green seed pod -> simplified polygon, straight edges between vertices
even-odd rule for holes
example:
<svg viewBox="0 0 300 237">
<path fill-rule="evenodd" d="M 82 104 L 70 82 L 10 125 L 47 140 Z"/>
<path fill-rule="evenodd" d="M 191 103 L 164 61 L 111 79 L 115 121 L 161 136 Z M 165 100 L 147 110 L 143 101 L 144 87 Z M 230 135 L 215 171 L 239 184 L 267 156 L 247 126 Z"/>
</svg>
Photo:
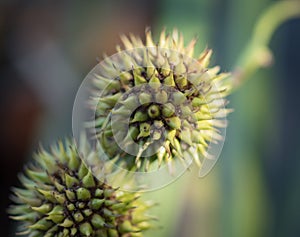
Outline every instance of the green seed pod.
<svg viewBox="0 0 300 237">
<path fill-rule="evenodd" d="M 149 117 L 153 119 L 153 118 L 157 118 L 160 114 L 160 109 L 158 105 L 152 104 L 154 105 L 149 106 L 147 111 L 149 116 Z"/>
<path fill-rule="evenodd" d="M 149 85 L 154 89 L 159 89 L 161 86 L 160 80 L 154 75 L 154 77 L 153 75 L 149 81 Z"/>
<path fill-rule="evenodd" d="M 174 87 L 176 86 L 174 78 L 173 72 L 169 72 L 171 73 L 164 79 L 164 85 L 167 86 Z"/>
<path fill-rule="evenodd" d="M 172 129 L 179 129 L 181 125 L 181 121 L 180 118 L 179 118 L 175 116 L 176 117 L 166 118 L 165 120 L 168 126 Z"/>
<path fill-rule="evenodd" d="M 147 28 L 145 43 L 139 37 L 131 36 L 121 36 L 125 52 L 118 45 L 119 58 L 114 62 L 107 60 L 108 62 L 94 79 L 94 90 L 97 95 L 104 91 L 96 110 L 96 136 L 100 141 L 103 149 L 110 159 L 115 161 L 123 168 L 130 170 L 145 171 L 145 167 L 151 167 L 154 162 L 153 169 L 163 163 L 176 159 L 189 160 L 184 157 L 185 153 L 194 158 L 197 164 L 202 164 L 202 160 L 208 153 L 206 144 L 215 143 L 221 140 L 219 129 L 224 127 L 222 122 L 230 111 L 224 108 L 223 100 L 230 89 L 226 81 L 229 74 L 219 73 L 219 67 L 208 68 L 212 51 L 207 49 L 194 60 L 194 49 L 196 42 L 196 38 L 185 46 L 183 38 L 175 29 L 170 35 L 163 31 L 157 43 L 152 39 L 151 31 Z M 115 121 L 109 116 L 115 114 L 128 118 L 128 124 L 122 123 L 122 119 Z M 129 131 L 140 130 L 133 142 L 126 142 L 130 139 Z M 123 131 L 122 139 L 118 142 L 111 130 L 118 132 Z M 89 104 L 94 105 L 99 98 L 93 95 Z M 114 71 L 118 71 L 121 76 L 109 77 Z M 126 145 L 126 149 L 120 147 L 120 141 Z M 140 158 L 142 154 L 148 154 L 147 159 Z M 188 151 L 191 146 L 195 150 L 194 154 Z M 112 108 L 114 103 L 118 100 L 116 108 Z M 156 149 L 155 155 L 149 152 Z M 114 121 L 110 127 L 110 120 Z M 139 150 L 133 154 L 129 152 Z M 125 94 L 124 98 L 119 94 Z"/>
<path fill-rule="evenodd" d="M 139 131 L 140 129 L 140 132 L 137 138 L 138 139 L 142 137 L 148 137 L 150 134 L 150 124 L 148 123 L 141 123 L 140 126 Z"/>
<path fill-rule="evenodd" d="M 153 139 L 155 140 L 159 140 L 161 137 L 161 132 L 157 131 L 156 130 L 153 134 Z"/>
<path fill-rule="evenodd" d="M 163 116 L 167 118 L 172 116 L 175 112 L 175 108 L 173 104 L 172 103 L 168 103 L 164 105 L 163 104 L 162 112 Z"/>
<path fill-rule="evenodd" d="M 137 111 L 134 115 L 133 119 L 129 122 L 133 123 L 138 122 L 143 122 L 148 120 L 149 118 L 148 114 L 144 112 L 140 111 Z"/>
<path fill-rule="evenodd" d="M 186 98 L 182 92 L 178 91 L 175 92 L 171 95 L 173 96 L 172 103 L 175 105 L 181 105 L 184 101 L 185 103 Z"/>
<path fill-rule="evenodd" d="M 36 155 L 36 162 L 26 167 L 25 174 L 20 175 L 23 188 L 14 188 L 14 194 L 11 200 L 15 203 L 8 210 L 12 219 L 22 222 L 20 226 L 20 234 L 31 236 L 45 236 L 49 237 L 56 236 L 92 236 L 96 237 L 111 236 L 124 237 L 131 236 L 135 233 L 139 233 L 143 236 L 145 222 L 151 221 L 150 217 L 145 219 L 140 223 L 133 222 L 133 220 L 144 218 L 149 205 L 138 199 L 138 193 L 126 193 L 111 187 L 95 178 L 78 154 L 74 143 L 67 139 L 64 146 L 60 141 L 57 146 L 53 146 L 50 154 L 42 149 Z M 88 152 L 87 156 L 93 159 L 97 159 L 97 151 L 93 151 L 88 147 Z M 48 169 L 49 162 L 56 164 L 55 168 Z M 68 166 L 72 163 L 72 169 Z M 85 144 L 85 140 L 80 142 Z"/>
<path fill-rule="evenodd" d="M 121 101 L 121 102 L 124 106 L 126 108 L 130 110 L 131 111 L 135 109 L 139 104 L 138 105 L 138 100 L 135 95 L 132 95 L 130 96 L 126 99 Z"/>
<path fill-rule="evenodd" d="M 157 120 L 154 121 L 154 126 L 158 129 L 162 128 L 164 125 L 163 121 Z"/>
<path fill-rule="evenodd" d="M 142 76 L 141 76 L 137 70 L 133 70 L 134 84 L 136 86 L 146 83 L 147 83 L 147 80 Z"/>
<path fill-rule="evenodd" d="M 150 94 L 143 92 L 139 94 L 139 101 L 141 105 L 150 103 L 152 99 L 152 98 L 151 94 Z"/>
<path fill-rule="evenodd" d="M 160 104 L 164 104 L 167 103 L 168 99 L 168 93 L 165 91 L 164 90 L 157 92 L 155 95 L 155 102 Z"/>
</svg>

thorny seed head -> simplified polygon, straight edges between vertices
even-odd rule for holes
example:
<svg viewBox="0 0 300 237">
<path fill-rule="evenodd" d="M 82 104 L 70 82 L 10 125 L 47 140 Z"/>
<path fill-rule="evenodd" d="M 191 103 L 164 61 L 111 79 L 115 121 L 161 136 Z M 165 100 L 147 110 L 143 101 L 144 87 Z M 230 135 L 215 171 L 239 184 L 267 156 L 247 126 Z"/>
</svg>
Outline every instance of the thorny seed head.
<svg viewBox="0 0 300 237">
<path fill-rule="evenodd" d="M 107 155 L 111 159 L 115 159 L 118 164 L 125 164 L 126 169 L 147 171 L 154 167 L 159 168 L 162 164 L 171 163 L 175 159 L 185 160 L 186 157 L 191 157 L 200 167 L 203 159 L 211 157 L 208 151 L 209 143 L 219 143 L 223 138 L 218 130 L 226 127 L 225 117 L 231 111 L 224 108 L 225 98 L 228 92 L 229 87 L 226 80 L 230 74 L 224 73 L 219 73 L 219 66 L 208 68 L 212 51 L 208 49 L 204 50 L 197 59 L 193 58 L 195 38 L 185 47 L 182 35 L 175 30 L 169 35 L 162 31 L 158 43 L 154 44 L 150 29 L 146 29 L 146 43 L 139 38 L 132 35 L 121 37 L 125 51 L 118 45 L 117 49 L 120 55 L 117 60 L 106 57 L 101 69 L 93 77 L 94 92 L 90 104 L 96 107 L 95 120 L 96 136 Z M 172 173 L 172 164 L 169 169 Z"/>
<path fill-rule="evenodd" d="M 14 195 L 11 198 L 14 204 L 8 210 L 13 220 L 21 221 L 19 234 L 34 237 L 90 236 L 97 237 L 139 237 L 143 236 L 143 231 L 153 227 L 152 222 L 155 218 L 148 215 L 147 210 L 154 204 L 150 202 L 145 202 L 140 199 L 138 193 L 129 193 L 121 191 L 106 184 L 95 178 L 79 156 L 76 150 L 75 144 L 69 140 L 66 140 L 64 145 L 60 140 L 57 145 L 52 147 L 50 153 L 42 149 L 35 155 L 35 163 L 31 163 L 25 168 L 25 172 L 19 176 L 22 184 L 23 188 L 13 188 Z M 90 147 L 86 147 L 88 159 L 93 163 L 93 159 L 98 160 L 96 150 L 91 150 Z M 87 146 L 87 144 L 81 144 L 81 146 Z"/>
</svg>

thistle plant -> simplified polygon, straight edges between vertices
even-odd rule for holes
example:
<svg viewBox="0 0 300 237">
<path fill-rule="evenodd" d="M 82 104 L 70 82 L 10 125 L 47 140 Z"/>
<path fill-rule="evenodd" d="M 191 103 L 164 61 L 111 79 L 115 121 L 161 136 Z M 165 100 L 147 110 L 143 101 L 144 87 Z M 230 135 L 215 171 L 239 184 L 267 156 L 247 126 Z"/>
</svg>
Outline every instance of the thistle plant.
<svg viewBox="0 0 300 237">
<path fill-rule="evenodd" d="M 95 111 L 95 118 L 96 136 L 108 157 L 119 164 L 125 164 L 126 169 L 146 171 L 158 168 L 162 165 L 168 164 L 172 173 L 172 161 L 178 159 L 184 161 L 192 158 L 200 168 L 203 159 L 211 157 L 208 150 L 211 143 L 220 143 L 223 139 L 220 130 L 226 127 L 225 117 L 231 111 L 223 107 L 228 103 L 225 99 L 231 87 L 226 83 L 230 73 L 219 73 L 219 66 L 209 67 L 212 50 L 206 49 L 194 60 L 194 48 L 197 41 L 195 38 L 185 46 L 183 36 L 175 29 L 168 35 L 164 30 L 160 35 L 158 42 L 154 43 L 150 30 L 146 29 L 146 41 L 142 42 L 140 38 L 132 35 L 129 37 L 121 36 L 124 47 L 116 46 L 119 53 L 118 60 L 106 57 L 99 69 L 93 76 L 93 97 L 90 102 Z"/>
<path fill-rule="evenodd" d="M 19 234 L 26 235 L 32 237 L 47 236 L 45 237 L 80 236 L 109 237 L 136 237 L 143 236 L 143 231 L 152 227 L 151 220 L 154 219 L 145 212 L 154 204 L 150 202 L 145 202 L 140 199 L 138 193 L 126 193 L 110 186 L 96 179 L 79 156 L 76 150 L 75 144 L 71 140 L 66 140 L 64 145 L 61 141 L 51 148 L 51 152 L 47 152 L 42 148 L 35 156 L 35 160 L 26 167 L 24 173 L 20 175 L 20 180 L 22 184 L 23 188 L 13 188 L 13 194 L 11 198 L 14 203 L 9 209 L 9 213 L 13 219 L 21 222 Z M 85 155 L 89 157 L 89 160 L 97 159 L 97 151 L 87 146 Z"/>
</svg>

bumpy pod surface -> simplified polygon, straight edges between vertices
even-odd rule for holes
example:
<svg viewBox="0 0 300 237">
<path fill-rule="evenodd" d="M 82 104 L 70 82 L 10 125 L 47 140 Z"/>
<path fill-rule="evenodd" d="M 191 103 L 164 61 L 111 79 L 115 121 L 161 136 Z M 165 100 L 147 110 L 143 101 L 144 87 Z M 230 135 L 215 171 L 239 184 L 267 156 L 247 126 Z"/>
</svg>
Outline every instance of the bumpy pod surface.
<svg viewBox="0 0 300 237">
<path fill-rule="evenodd" d="M 119 54 L 118 60 L 105 58 L 100 70 L 93 75 L 93 94 L 90 104 L 95 107 L 95 118 L 96 136 L 107 156 L 130 170 L 147 171 L 158 168 L 163 164 L 170 164 L 175 159 L 185 160 L 191 157 L 200 167 L 204 158 L 211 158 L 208 151 L 210 143 L 217 143 L 223 140 L 220 130 L 226 127 L 226 116 L 230 110 L 224 108 L 226 103 L 225 98 L 230 90 L 226 80 L 230 74 L 224 73 L 219 73 L 219 67 L 208 68 L 212 51 L 207 49 L 195 60 L 193 57 L 195 38 L 185 47 L 183 37 L 175 29 L 169 36 L 163 31 L 160 36 L 158 43 L 154 44 L 150 30 L 146 29 L 146 43 L 139 38 L 132 35 L 129 37 L 121 36 L 125 48 L 117 47 Z M 172 164 L 169 168 L 172 172 Z"/>
<path fill-rule="evenodd" d="M 50 153 L 42 149 L 35 155 L 35 163 L 31 163 L 25 168 L 25 172 L 20 175 L 20 180 L 23 186 L 22 188 L 13 188 L 14 193 L 11 198 L 14 203 L 8 211 L 13 219 L 21 222 L 19 234 L 34 237 L 90 236 L 99 237 L 138 237 L 143 236 L 143 232 L 153 226 L 151 222 L 154 218 L 150 216 L 146 213 L 153 203 L 141 201 L 137 193 L 127 193 L 114 188 L 96 179 L 78 155 L 73 142 L 67 140 L 64 145 L 61 141 L 55 146 L 53 146 Z M 97 157 L 95 153 L 88 147 L 86 150 L 90 160 Z"/>
</svg>

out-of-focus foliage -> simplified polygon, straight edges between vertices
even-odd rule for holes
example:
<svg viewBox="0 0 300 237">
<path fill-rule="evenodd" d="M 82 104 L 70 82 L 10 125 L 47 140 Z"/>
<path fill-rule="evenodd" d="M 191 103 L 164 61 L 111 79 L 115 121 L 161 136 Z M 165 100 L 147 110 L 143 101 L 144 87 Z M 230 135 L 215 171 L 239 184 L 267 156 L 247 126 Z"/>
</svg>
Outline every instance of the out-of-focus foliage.
<svg viewBox="0 0 300 237">
<path fill-rule="evenodd" d="M 300 46 L 295 42 L 299 42 L 300 33 L 299 20 L 292 20 L 279 28 L 271 42 L 271 48 L 274 53 L 274 62 L 271 68 L 257 71 L 235 94 L 230 97 L 231 105 L 236 111 L 229 116 L 229 125 L 224 149 L 215 169 L 205 178 L 197 181 L 193 181 L 190 174 L 186 174 L 181 180 L 173 184 L 174 188 L 182 182 L 185 190 L 180 203 L 175 205 L 181 208 L 176 220 L 176 227 L 168 226 L 168 236 L 223 236 L 298 236 L 300 232 L 299 225 L 296 224 L 300 214 L 300 206 L 296 201 L 300 192 L 299 185 L 300 179 L 297 171 L 300 167 L 298 160 L 299 154 L 297 133 L 300 129 L 297 125 L 300 116 L 299 107 L 300 98 L 295 91 L 295 86 L 299 85 L 298 77 L 296 70 L 299 59 Z M 161 17 L 157 25 L 181 26 L 180 30 L 188 34 L 192 31 L 198 33 L 200 41 L 214 49 L 216 62 L 226 70 L 232 70 L 238 58 L 246 46 L 258 17 L 273 1 L 187 1 L 183 2 L 166 0 L 162 2 Z M 169 197 L 161 199 L 162 207 L 167 206 Z M 158 191 L 159 198 L 163 196 L 159 193 L 167 190 Z M 167 236 L 163 232 L 161 236 Z"/>
</svg>

